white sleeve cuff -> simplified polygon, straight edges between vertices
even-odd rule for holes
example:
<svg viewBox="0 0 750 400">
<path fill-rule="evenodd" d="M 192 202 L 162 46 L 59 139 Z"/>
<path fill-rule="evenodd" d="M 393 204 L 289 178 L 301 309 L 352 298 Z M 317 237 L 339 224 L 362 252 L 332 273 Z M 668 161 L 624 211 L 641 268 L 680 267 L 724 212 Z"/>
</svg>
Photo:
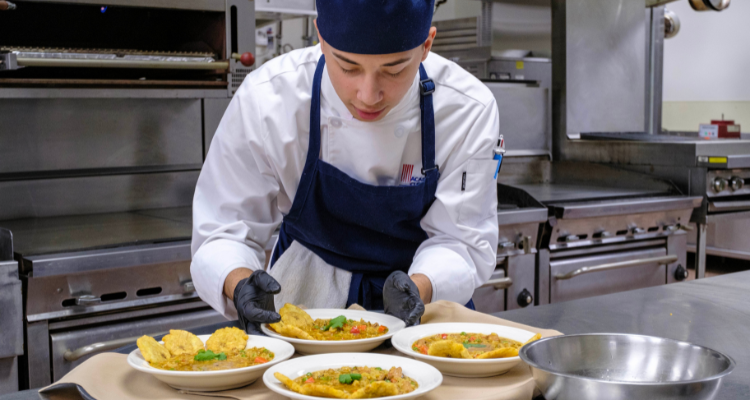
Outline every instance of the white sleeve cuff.
<svg viewBox="0 0 750 400">
<path fill-rule="evenodd" d="M 204 243 L 194 255 L 191 266 L 191 273 L 194 285 L 199 296 L 214 309 L 229 319 L 236 319 L 237 315 L 233 305 L 223 293 L 224 283 L 229 273 L 237 268 L 247 268 L 253 270 L 259 270 L 263 268 L 252 249 L 246 245 L 232 240 L 220 239 Z"/>
<path fill-rule="evenodd" d="M 430 248 L 426 248 L 419 252 L 409 270 L 409 276 L 416 274 L 424 274 L 431 280 L 433 292 L 431 301 L 445 300 L 455 302 L 463 305 L 469 302 L 474 292 L 474 278 L 475 274 L 472 269 L 460 255 L 449 249 L 439 246 L 435 246 Z"/>
</svg>

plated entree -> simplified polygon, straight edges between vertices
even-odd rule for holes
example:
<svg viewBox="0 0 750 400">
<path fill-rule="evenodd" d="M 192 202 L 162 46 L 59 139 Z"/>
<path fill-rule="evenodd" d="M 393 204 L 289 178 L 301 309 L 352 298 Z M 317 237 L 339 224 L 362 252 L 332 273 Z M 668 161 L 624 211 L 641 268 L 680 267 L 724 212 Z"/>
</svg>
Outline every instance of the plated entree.
<svg viewBox="0 0 750 400">
<path fill-rule="evenodd" d="M 266 363 L 274 358 L 274 353 L 265 348 L 252 347 L 247 349 L 248 335 L 240 329 L 233 327 L 219 329 L 213 333 L 205 343 L 195 335 L 183 330 L 170 330 L 170 334 L 163 336 L 163 344 L 158 342 L 152 337 L 144 335 L 137 340 L 137 345 L 144 358 L 152 367 L 164 370 L 177 371 L 212 371 L 233 369 L 253 366 Z"/>
</svg>

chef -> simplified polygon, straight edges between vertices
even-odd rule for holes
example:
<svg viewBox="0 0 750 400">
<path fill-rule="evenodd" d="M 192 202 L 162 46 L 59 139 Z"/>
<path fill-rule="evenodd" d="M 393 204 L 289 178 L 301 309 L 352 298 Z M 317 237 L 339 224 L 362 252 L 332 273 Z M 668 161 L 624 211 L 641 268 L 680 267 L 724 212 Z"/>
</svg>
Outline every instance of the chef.
<svg viewBox="0 0 750 400">
<path fill-rule="evenodd" d="M 214 136 L 196 188 L 193 208 L 192 279 L 201 298 L 229 318 L 237 317 L 248 333 L 259 333 L 259 324 L 279 321 L 278 309 L 287 302 L 312 308 L 344 308 L 355 303 L 372 310 L 383 310 L 411 325 L 419 321 L 426 303 L 444 299 L 472 307 L 473 290 L 487 281 L 495 267 L 498 238 L 495 149 L 499 146 L 498 106 L 488 88 L 456 64 L 430 52 L 437 30 L 431 26 L 434 0 L 317 0 L 319 45 L 281 55 L 249 74 L 234 96 Z M 264 247 L 278 227 L 280 231 L 267 267 Z"/>
</svg>

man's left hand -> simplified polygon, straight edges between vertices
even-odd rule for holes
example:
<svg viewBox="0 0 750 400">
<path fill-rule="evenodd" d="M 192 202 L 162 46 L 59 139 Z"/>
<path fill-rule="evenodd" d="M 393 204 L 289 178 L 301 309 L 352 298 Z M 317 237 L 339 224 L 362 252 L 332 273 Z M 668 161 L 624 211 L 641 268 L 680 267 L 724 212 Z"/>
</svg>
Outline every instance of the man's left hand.
<svg viewBox="0 0 750 400">
<path fill-rule="evenodd" d="M 405 273 L 401 271 L 394 271 L 386 280 L 383 291 L 384 310 L 386 314 L 392 315 L 404 321 L 408 327 L 414 325 L 419 321 L 425 310 L 424 303 L 420 295 L 420 291 L 416 283 Z M 427 279 L 428 284 L 430 279 Z"/>
</svg>

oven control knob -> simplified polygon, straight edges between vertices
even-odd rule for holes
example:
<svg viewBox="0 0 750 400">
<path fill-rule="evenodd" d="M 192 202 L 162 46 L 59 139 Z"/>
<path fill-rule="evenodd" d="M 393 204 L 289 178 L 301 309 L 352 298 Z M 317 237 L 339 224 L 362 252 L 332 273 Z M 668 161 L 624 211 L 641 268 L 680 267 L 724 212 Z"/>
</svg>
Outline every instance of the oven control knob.
<svg viewBox="0 0 750 400">
<path fill-rule="evenodd" d="M 744 184 L 745 183 L 743 178 L 737 177 L 732 177 L 730 181 L 730 187 L 733 191 L 737 191 L 743 188 Z"/>
<path fill-rule="evenodd" d="M 527 307 L 527 306 L 532 304 L 533 300 L 533 296 L 532 295 L 527 289 L 523 289 L 523 291 L 519 294 L 517 298 L 517 302 L 520 307 Z"/>
<path fill-rule="evenodd" d="M 638 234 L 642 234 L 646 232 L 646 231 L 644 228 L 634 227 L 632 228 L 631 229 L 631 234 L 635 235 Z"/>
<path fill-rule="evenodd" d="M 598 231 L 593 234 L 593 238 L 598 239 L 602 239 L 612 237 L 612 236 L 611 232 L 607 231 Z"/>
<path fill-rule="evenodd" d="M 232 53 L 230 58 L 240 61 L 240 62 L 243 66 L 248 67 L 252 66 L 255 62 L 255 58 L 253 54 L 249 52 L 246 52 L 241 55 L 237 53 Z"/>
<path fill-rule="evenodd" d="M 722 178 L 715 178 L 713 181 L 713 190 L 718 193 L 721 192 L 726 189 L 727 183 L 728 183 L 726 179 Z"/>
<path fill-rule="evenodd" d="M 678 265 L 674 273 L 674 278 L 678 281 L 682 281 L 688 278 L 688 271 L 682 265 Z"/>
</svg>

